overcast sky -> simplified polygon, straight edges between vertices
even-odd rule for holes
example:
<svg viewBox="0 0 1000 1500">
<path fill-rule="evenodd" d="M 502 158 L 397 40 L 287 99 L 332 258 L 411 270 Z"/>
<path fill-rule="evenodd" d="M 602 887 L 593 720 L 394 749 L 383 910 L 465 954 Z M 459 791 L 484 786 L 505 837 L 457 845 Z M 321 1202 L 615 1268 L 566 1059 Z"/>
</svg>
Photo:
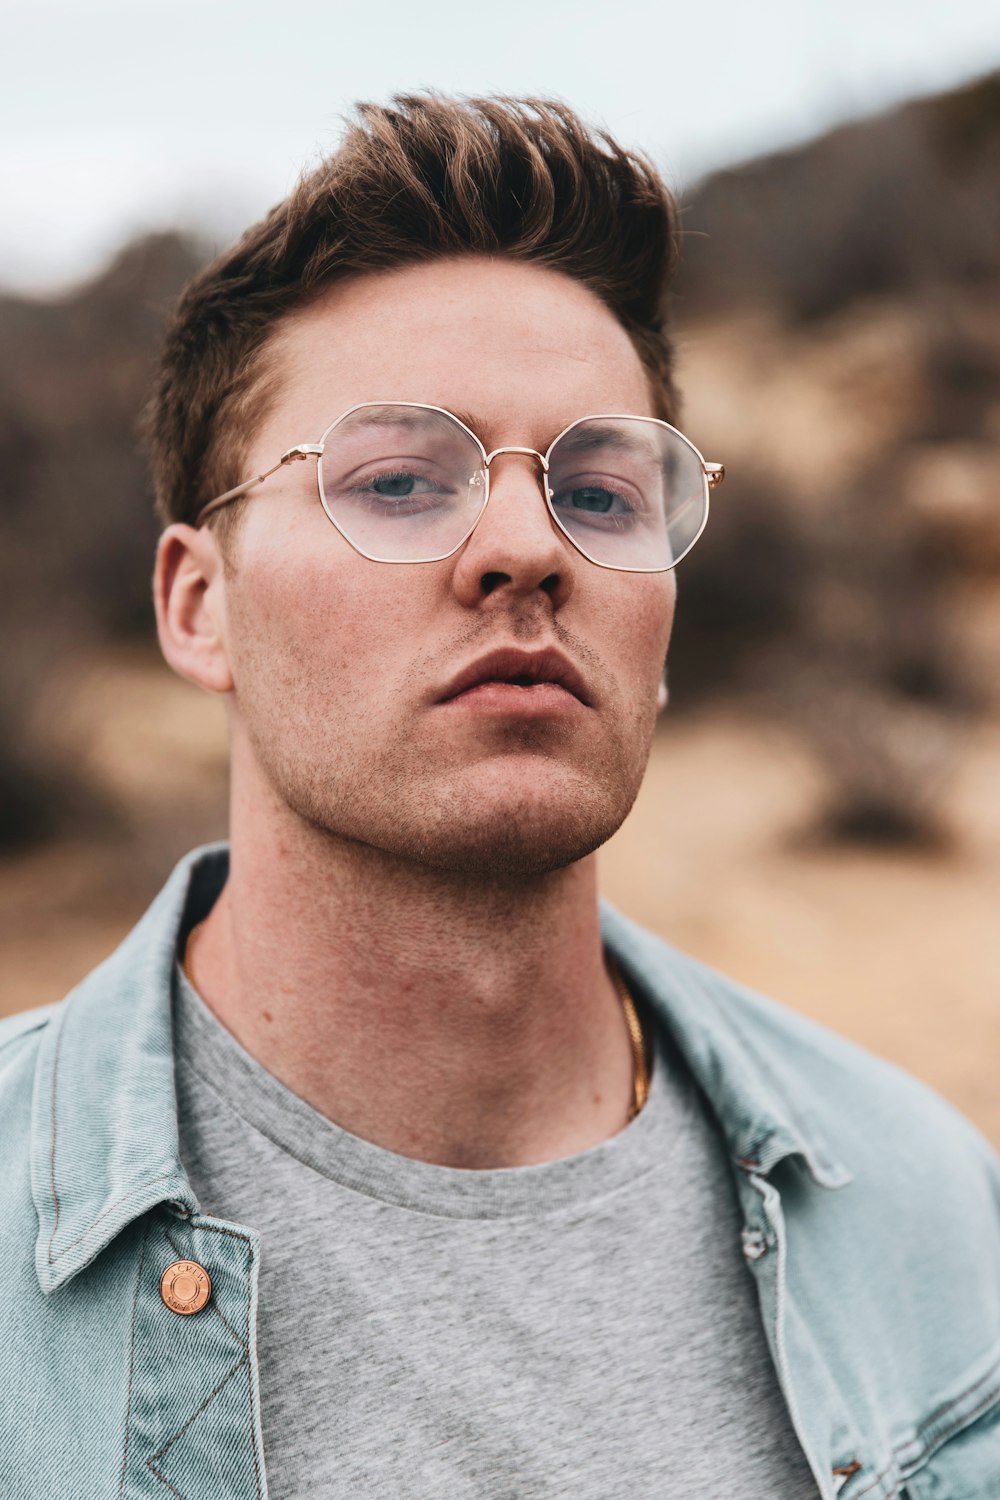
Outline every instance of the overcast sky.
<svg viewBox="0 0 1000 1500">
<path fill-rule="evenodd" d="M 806 138 L 839 120 L 1000 67 L 1000 0 L 686 0 L 500 0 L 495 5 L 449 0 L 300 0 L 175 0 L 169 5 L 136 0 L 9 0 L 5 7 L 3 88 L 0 95 L 0 283 L 43 290 L 84 276 L 137 229 L 179 223 L 202 225 L 224 240 L 287 191 L 300 169 L 336 143 L 340 119 L 354 101 L 426 86 L 461 92 L 555 93 L 626 141 L 646 147 L 680 188 L 713 167 Z"/>
</svg>

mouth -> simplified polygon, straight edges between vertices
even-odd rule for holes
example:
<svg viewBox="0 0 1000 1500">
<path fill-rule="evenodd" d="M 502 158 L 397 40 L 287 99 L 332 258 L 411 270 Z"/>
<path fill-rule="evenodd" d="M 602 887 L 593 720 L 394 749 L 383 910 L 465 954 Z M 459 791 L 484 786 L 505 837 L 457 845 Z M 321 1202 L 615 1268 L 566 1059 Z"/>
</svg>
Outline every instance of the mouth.
<svg viewBox="0 0 1000 1500">
<path fill-rule="evenodd" d="M 485 705 L 488 701 L 504 707 L 555 706 L 572 701 L 589 708 L 591 704 L 584 679 L 570 660 L 554 649 L 531 652 L 513 648 L 492 651 L 458 673 L 447 686 L 437 701 L 441 704 L 474 697 Z"/>
</svg>

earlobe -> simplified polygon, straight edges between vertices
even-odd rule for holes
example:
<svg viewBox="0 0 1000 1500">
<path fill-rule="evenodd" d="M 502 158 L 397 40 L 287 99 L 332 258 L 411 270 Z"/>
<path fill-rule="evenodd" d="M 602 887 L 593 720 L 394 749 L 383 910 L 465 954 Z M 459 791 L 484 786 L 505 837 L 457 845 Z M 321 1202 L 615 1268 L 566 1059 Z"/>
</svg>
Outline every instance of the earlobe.
<svg viewBox="0 0 1000 1500">
<path fill-rule="evenodd" d="M 666 709 L 669 699 L 669 692 L 665 675 L 659 683 L 657 690 L 657 712 L 661 713 Z"/>
<path fill-rule="evenodd" d="M 222 610 L 224 582 L 222 559 L 211 531 L 175 523 L 164 532 L 158 545 L 153 582 L 153 591 L 159 641 L 165 660 L 177 674 L 208 690 L 219 693 L 232 691 L 233 683 L 225 647 Z"/>
</svg>

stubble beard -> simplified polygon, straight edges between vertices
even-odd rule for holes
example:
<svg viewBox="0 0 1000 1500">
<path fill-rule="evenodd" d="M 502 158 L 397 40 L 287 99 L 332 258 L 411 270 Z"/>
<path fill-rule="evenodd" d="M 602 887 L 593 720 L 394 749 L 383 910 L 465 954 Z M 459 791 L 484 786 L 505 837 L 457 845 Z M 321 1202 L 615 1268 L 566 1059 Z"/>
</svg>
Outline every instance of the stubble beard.
<svg viewBox="0 0 1000 1500">
<path fill-rule="evenodd" d="M 279 756 L 256 744 L 268 778 L 283 803 L 311 829 L 337 843 L 450 880 L 490 884 L 531 881 L 567 868 L 595 851 L 618 830 L 636 799 L 648 758 L 655 718 L 651 712 L 629 725 L 617 714 L 603 737 L 602 752 L 584 772 L 573 757 L 550 745 L 537 727 L 527 729 L 504 753 L 462 761 L 454 756 L 430 770 L 401 732 L 382 748 L 377 759 L 340 756 L 327 770 L 319 770 L 287 743 Z"/>
</svg>

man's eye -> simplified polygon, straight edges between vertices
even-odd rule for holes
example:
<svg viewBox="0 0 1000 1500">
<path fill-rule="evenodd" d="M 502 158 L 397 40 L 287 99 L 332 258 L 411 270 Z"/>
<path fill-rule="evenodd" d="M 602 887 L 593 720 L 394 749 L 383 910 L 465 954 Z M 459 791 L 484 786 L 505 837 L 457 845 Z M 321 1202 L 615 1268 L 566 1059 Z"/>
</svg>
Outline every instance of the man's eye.
<svg viewBox="0 0 1000 1500">
<path fill-rule="evenodd" d="M 611 511 L 616 498 L 613 492 L 605 488 L 596 486 L 584 486 L 569 491 L 568 496 L 563 499 L 563 504 L 567 501 L 575 509 L 595 513 L 607 513 Z"/>
<path fill-rule="evenodd" d="M 620 488 L 600 483 L 589 483 L 565 486 L 555 491 L 552 497 L 554 506 L 568 516 L 616 518 L 620 520 L 635 515 L 636 505 L 632 498 Z"/>
<path fill-rule="evenodd" d="M 397 472 L 377 476 L 370 481 L 370 487 L 376 494 L 388 498 L 404 498 L 415 494 L 419 477 L 409 472 Z"/>
</svg>

